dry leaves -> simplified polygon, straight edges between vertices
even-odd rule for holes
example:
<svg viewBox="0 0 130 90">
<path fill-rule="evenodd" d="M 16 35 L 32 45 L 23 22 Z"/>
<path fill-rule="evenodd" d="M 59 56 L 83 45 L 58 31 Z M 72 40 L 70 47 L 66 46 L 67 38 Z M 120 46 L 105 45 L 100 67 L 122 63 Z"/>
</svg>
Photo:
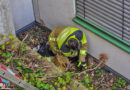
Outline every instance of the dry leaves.
<svg viewBox="0 0 130 90">
<path fill-rule="evenodd" d="M 64 71 L 67 71 L 71 66 L 71 64 L 68 58 L 64 56 L 57 54 L 57 56 L 52 58 L 52 62 L 60 69 Z"/>
<path fill-rule="evenodd" d="M 99 56 L 99 62 L 103 62 L 102 63 L 100 66 L 100 68 L 104 66 L 104 65 L 108 60 L 108 55 L 104 53 L 101 53 Z"/>
<path fill-rule="evenodd" d="M 88 70 L 90 67 L 91 69 L 94 64 L 94 61 L 92 57 L 89 57 L 87 62 L 88 66 Z"/>
</svg>

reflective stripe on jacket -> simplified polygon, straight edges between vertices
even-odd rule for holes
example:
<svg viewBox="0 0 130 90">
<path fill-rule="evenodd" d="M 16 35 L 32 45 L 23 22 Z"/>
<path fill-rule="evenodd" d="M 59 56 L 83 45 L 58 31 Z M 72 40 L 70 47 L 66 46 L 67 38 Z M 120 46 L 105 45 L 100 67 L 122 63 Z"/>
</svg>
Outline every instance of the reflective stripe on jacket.
<svg viewBox="0 0 130 90">
<path fill-rule="evenodd" d="M 68 37 L 73 33 L 78 30 L 80 29 L 73 27 L 68 27 L 66 28 L 61 32 L 57 38 L 57 41 L 59 49 L 60 49 L 63 44 Z"/>
</svg>

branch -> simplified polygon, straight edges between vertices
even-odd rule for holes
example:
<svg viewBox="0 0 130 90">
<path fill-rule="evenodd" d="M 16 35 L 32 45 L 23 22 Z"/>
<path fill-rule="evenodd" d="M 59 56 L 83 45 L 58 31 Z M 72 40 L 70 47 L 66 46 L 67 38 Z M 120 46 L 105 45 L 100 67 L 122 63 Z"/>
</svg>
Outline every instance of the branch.
<svg viewBox="0 0 130 90">
<path fill-rule="evenodd" d="M 104 61 L 102 61 L 104 60 L 100 61 L 98 65 L 94 68 L 85 70 L 81 72 L 77 73 L 73 73 L 72 76 L 84 73 L 84 72 L 88 72 L 93 71 L 99 68 L 100 66 Z M 48 76 L 47 79 L 54 78 L 58 76 L 61 77 L 62 75 L 61 73 L 60 75 Z"/>
<path fill-rule="evenodd" d="M 21 44 L 21 46 L 26 39 L 27 39 L 28 35 L 28 33 L 22 41 Z"/>
<path fill-rule="evenodd" d="M 83 71 L 78 73 L 74 73 L 73 75 L 81 74 L 85 72 L 88 72 L 93 71 L 99 68 L 100 66 L 103 62 L 102 60 L 100 63 L 99 61 L 99 63 L 95 68 L 89 69 Z"/>
<path fill-rule="evenodd" d="M 19 45 L 18 54 L 19 56 L 20 54 L 20 50 L 21 46 L 26 39 L 27 39 L 28 35 L 29 34 L 27 34 L 24 39 L 23 39 Z"/>
</svg>

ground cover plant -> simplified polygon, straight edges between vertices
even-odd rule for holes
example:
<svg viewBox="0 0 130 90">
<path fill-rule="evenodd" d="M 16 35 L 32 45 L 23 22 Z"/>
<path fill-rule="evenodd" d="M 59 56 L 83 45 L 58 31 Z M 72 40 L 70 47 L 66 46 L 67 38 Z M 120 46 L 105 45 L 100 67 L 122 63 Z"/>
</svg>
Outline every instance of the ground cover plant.
<svg viewBox="0 0 130 90">
<path fill-rule="evenodd" d="M 92 57 L 90 56 L 87 58 L 85 58 L 91 62 L 88 62 L 88 71 L 86 72 L 80 73 L 82 72 L 81 70 L 76 68 L 75 65 L 76 64 L 71 64 L 71 69 L 66 69 L 71 72 L 71 76 L 73 76 L 73 78 L 78 80 L 79 82 L 90 90 L 124 90 L 130 87 L 127 83 L 126 81 L 121 78 L 116 76 L 109 72 L 103 69 L 102 70 L 103 65 L 105 62 L 101 64 L 98 68 L 94 69 L 92 68 L 98 67 L 96 66 L 100 64 L 95 63 Z M 18 35 L 18 37 L 21 41 L 26 35 L 28 35 L 27 39 L 25 41 L 26 44 L 30 46 L 31 46 L 32 50 L 33 49 L 39 45 L 41 45 L 39 44 L 44 42 L 42 41 L 47 41 L 48 39 L 49 34 L 51 31 L 49 29 L 45 28 L 46 29 L 42 28 L 42 29 L 37 26 L 34 26 L 34 27 L 27 31 L 23 33 Z M 101 58 L 102 57 L 106 58 L 108 56 L 103 54 L 102 54 L 100 55 L 99 56 L 99 61 Z M 63 80 L 59 78 L 60 82 Z"/>
<path fill-rule="evenodd" d="M 68 72 L 60 75 L 61 76 L 55 76 L 57 75 L 58 75 L 58 70 L 54 70 L 57 68 L 52 64 L 50 63 L 41 56 L 31 50 L 27 45 L 23 43 L 25 41 L 20 42 L 18 39 L 14 38 L 12 34 L 8 35 L 10 36 L 3 35 L 2 34 L 1 39 L 3 39 L 7 37 L 9 37 L 9 40 L 0 46 L 0 62 L 4 65 L 8 66 L 8 68 L 10 68 L 15 72 L 25 81 L 36 87 L 40 90 L 46 89 L 47 90 L 57 90 L 55 89 L 62 90 L 60 89 L 65 90 L 67 86 L 70 86 L 72 82 L 70 78 L 71 78 L 71 73 Z M 18 87 L 16 85 L 10 84 L 14 86 L 11 87 L 11 85 L 9 88 L 17 90 L 22 90 L 22 88 Z M 53 77 L 49 77 L 54 75 L 52 74 L 56 75 Z"/>
</svg>

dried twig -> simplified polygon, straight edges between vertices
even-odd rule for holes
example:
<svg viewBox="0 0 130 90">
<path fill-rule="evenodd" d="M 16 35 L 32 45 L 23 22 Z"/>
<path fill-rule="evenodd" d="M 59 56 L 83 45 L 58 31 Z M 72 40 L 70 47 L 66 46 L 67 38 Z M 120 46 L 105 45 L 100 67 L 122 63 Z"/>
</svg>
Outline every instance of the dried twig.
<svg viewBox="0 0 130 90">
<path fill-rule="evenodd" d="M 73 73 L 72 76 L 81 74 L 86 72 L 90 72 L 98 69 L 99 67 L 100 69 L 102 65 L 103 66 L 106 62 L 108 59 L 108 58 L 107 54 L 102 53 L 102 54 L 99 55 L 99 61 L 100 61 L 98 65 L 94 68 L 85 70 L 77 73 Z M 47 77 L 48 79 L 51 78 L 55 78 L 57 76 L 63 76 L 61 75 L 54 75 L 56 76 L 51 76 Z"/>
<path fill-rule="evenodd" d="M 25 40 L 26 40 L 29 35 L 27 34 L 23 40 L 22 39 L 21 46 L 22 44 Z"/>
<path fill-rule="evenodd" d="M 73 75 L 81 74 L 85 72 L 88 72 L 93 71 L 99 68 L 100 66 L 103 62 L 102 60 L 100 63 L 99 61 L 99 63 L 95 68 L 89 69 L 83 71 L 78 73 L 74 73 Z"/>
<path fill-rule="evenodd" d="M 99 63 L 95 68 L 89 69 L 86 70 L 78 73 L 74 73 L 74 75 L 79 74 L 83 74 L 81 73 L 93 71 L 97 69 L 102 67 L 108 60 L 108 58 L 107 54 L 103 53 L 102 52 L 99 56 Z"/>
<path fill-rule="evenodd" d="M 12 55 L 10 58 L 11 62 L 11 66 L 13 71 L 14 71 L 13 60 Z"/>
<path fill-rule="evenodd" d="M 23 43 L 27 38 L 29 35 L 27 34 L 24 39 L 23 39 L 19 45 L 18 54 L 19 56 L 20 54 L 20 49 Z"/>
<path fill-rule="evenodd" d="M 18 60 L 22 60 L 26 58 L 20 58 L 12 57 L 13 61 L 14 59 Z"/>
</svg>

